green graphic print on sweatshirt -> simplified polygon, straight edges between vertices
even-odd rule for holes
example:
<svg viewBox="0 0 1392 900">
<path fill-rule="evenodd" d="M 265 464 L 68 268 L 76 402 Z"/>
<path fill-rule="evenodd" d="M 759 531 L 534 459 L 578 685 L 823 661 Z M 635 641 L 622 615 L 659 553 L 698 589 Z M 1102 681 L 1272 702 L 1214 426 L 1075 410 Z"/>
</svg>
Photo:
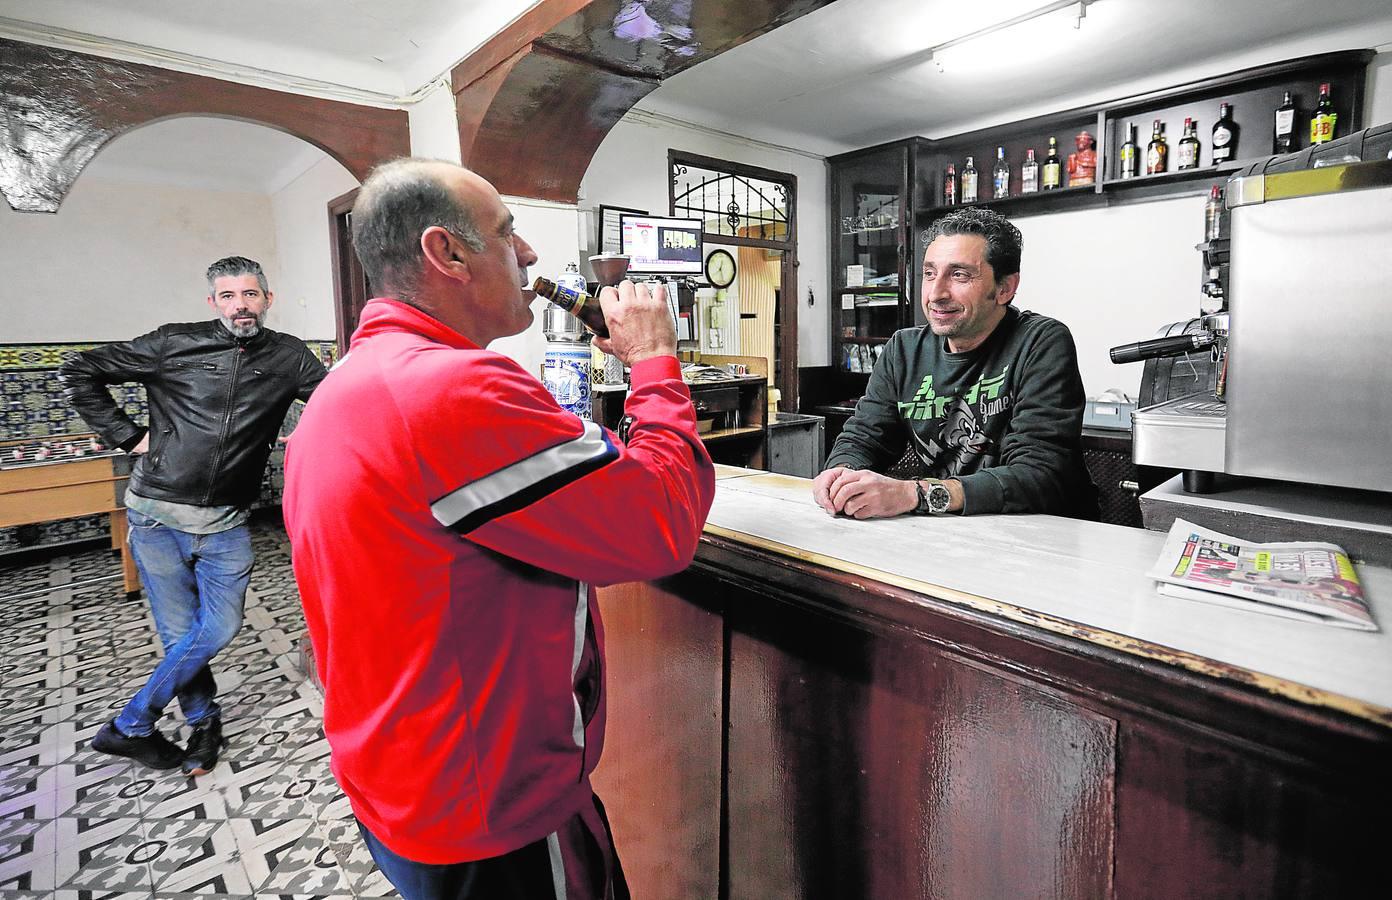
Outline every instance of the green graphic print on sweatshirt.
<svg viewBox="0 0 1392 900">
<path fill-rule="evenodd" d="M 1010 306 L 994 332 L 975 350 L 955 354 L 926 326 L 900 330 L 891 337 L 870 378 L 866 391 L 836 442 L 825 465 L 885 472 L 912 447 L 923 468 L 921 477 L 956 478 L 964 488 L 966 513 L 1031 512 L 1097 519 L 1097 492 L 1086 469 L 1081 446 L 1081 427 L 1085 398 L 1074 343 L 1067 326 L 1053 319 Z"/>
</svg>

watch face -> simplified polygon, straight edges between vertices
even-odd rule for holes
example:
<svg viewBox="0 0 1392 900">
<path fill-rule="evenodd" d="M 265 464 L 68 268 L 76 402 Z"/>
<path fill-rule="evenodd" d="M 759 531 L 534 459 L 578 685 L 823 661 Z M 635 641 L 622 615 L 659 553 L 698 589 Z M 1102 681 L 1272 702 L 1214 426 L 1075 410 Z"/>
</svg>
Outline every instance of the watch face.
<svg viewBox="0 0 1392 900">
<path fill-rule="evenodd" d="M 729 252 L 722 249 L 716 249 L 707 258 L 705 267 L 707 278 L 715 287 L 720 288 L 728 287 L 735 279 L 735 262 L 733 257 Z"/>
<path fill-rule="evenodd" d="M 928 503 L 930 511 L 935 514 L 939 514 L 947 512 L 951 497 L 946 487 L 940 483 L 934 483 L 928 490 Z"/>
</svg>

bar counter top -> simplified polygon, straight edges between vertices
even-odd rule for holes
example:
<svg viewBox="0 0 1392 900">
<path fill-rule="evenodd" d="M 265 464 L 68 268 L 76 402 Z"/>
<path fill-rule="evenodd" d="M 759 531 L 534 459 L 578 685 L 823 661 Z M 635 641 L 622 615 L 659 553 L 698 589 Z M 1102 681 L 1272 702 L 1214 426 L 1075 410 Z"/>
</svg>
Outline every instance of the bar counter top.
<svg viewBox="0 0 1392 900">
<path fill-rule="evenodd" d="M 1212 677 L 1306 705 L 1334 710 L 1392 729 L 1392 573 L 1392 569 L 1359 564 L 1358 571 L 1380 632 L 1361 632 L 1161 596 L 1146 574 L 1159 556 L 1165 537 L 1162 533 L 1042 515 L 906 517 L 865 521 L 830 517 L 812 502 L 810 480 L 717 465 L 718 492 L 705 529 L 706 536 L 919 594 L 927 605 L 944 603 L 1103 647 L 1152 663 Z"/>
</svg>

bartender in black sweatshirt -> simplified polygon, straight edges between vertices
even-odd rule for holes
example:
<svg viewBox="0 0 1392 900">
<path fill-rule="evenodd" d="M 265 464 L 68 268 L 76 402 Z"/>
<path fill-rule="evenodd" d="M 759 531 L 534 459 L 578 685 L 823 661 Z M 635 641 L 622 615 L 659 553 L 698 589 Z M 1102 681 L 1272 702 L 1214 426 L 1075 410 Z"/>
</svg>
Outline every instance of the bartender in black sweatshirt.
<svg viewBox="0 0 1392 900">
<path fill-rule="evenodd" d="M 1010 305 L 1018 287 L 1022 240 L 1019 230 L 1001 215 L 979 207 L 950 212 L 933 225 L 923 261 L 922 303 L 928 325 L 897 331 L 889 340 L 854 413 L 836 441 L 823 472 L 814 481 L 814 500 L 829 513 L 864 519 L 908 514 L 1045 513 L 1097 520 L 1097 492 L 1085 467 L 1081 444 L 1084 393 L 1072 335 L 1063 323 Z M 892 467 L 907 479 L 880 474 Z"/>
</svg>

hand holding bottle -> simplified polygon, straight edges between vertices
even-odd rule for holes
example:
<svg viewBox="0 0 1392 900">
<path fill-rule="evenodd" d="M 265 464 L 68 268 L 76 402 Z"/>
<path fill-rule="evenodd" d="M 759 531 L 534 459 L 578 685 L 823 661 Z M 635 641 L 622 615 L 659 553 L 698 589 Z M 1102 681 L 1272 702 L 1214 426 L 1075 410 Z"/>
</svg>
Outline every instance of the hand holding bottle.
<svg viewBox="0 0 1392 900">
<path fill-rule="evenodd" d="M 628 367 L 652 357 L 676 355 L 677 339 L 671 312 L 666 300 L 666 287 L 660 284 L 650 291 L 648 284 L 636 284 L 625 279 L 616 287 L 604 287 L 600 293 L 600 300 L 609 333 L 608 338 L 596 338 L 594 346 L 617 357 Z"/>
</svg>

